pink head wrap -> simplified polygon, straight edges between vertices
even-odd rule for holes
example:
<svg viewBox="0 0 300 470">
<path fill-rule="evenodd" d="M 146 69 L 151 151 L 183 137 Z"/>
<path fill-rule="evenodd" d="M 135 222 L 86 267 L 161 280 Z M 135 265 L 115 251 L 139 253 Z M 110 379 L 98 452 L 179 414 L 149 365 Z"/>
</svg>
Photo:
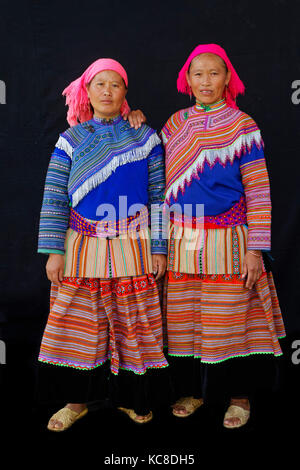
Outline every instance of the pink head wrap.
<svg viewBox="0 0 300 470">
<path fill-rule="evenodd" d="M 69 108 L 67 114 L 67 120 L 70 125 L 75 125 L 79 122 L 84 122 L 92 118 L 93 115 L 87 93 L 86 84 L 90 83 L 95 75 L 105 70 L 111 70 L 117 72 L 123 79 L 128 88 L 128 82 L 127 73 L 120 63 L 112 59 L 105 58 L 101 58 L 92 63 L 79 78 L 70 83 L 70 85 L 63 90 L 62 95 L 66 95 L 66 104 Z M 121 108 L 121 114 L 123 115 L 128 113 L 130 109 L 126 99 L 125 98 Z"/>
<path fill-rule="evenodd" d="M 177 87 L 178 91 L 185 94 L 189 94 L 190 88 L 187 82 L 186 77 L 186 73 L 188 70 L 191 62 L 193 58 L 203 53 L 212 53 L 217 55 L 222 58 L 225 63 L 227 67 L 231 72 L 231 78 L 228 85 L 228 92 L 225 97 L 226 101 L 228 105 L 234 108 L 238 108 L 235 102 L 236 96 L 239 94 L 243 94 L 245 90 L 244 84 L 240 79 L 230 61 L 224 49 L 216 44 L 202 44 L 204 45 L 199 45 L 194 49 L 190 55 L 182 68 L 179 73 L 177 81 Z"/>
</svg>

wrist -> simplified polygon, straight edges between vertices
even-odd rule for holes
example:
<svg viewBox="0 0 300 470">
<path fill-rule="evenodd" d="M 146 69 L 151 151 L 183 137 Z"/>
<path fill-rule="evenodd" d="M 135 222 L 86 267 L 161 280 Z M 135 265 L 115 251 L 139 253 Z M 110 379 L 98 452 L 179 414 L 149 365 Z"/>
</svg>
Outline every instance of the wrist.
<svg viewBox="0 0 300 470">
<path fill-rule="evenodd" d="M 49 259 L 52 258 L 64 257 L 64 255 L 59 253 L 49 253 Z"/>
<path fill-rule="evenodd" d="M 259 250 L 247 250 L 247 252 L 257 257 L 261 257 L 261 251 Z"/>
</svg>

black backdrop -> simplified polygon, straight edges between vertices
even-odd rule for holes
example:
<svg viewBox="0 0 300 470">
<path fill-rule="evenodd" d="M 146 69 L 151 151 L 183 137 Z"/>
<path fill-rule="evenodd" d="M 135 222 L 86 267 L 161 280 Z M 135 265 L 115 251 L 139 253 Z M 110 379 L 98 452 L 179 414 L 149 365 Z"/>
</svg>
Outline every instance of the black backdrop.
<svg viewBox="0 0 300 470">
<path fill-rule="evenodd" d="M 36 356 L 48 313 L 49 287 L 44 268 L 46 257 L 36 253 L 38 222 L 45 176 L 50 154 L 59 133 L 67 128 L 65 107 L 61 92 L 68 83 L 79 76 L 90 63 L 100 57 L 111 57 L 121 62 L 127 71 L 129 78 L 128 102 L 133 109 L 141 108 L 147 116 L 150 125 L 159 130 L 172 112 L 189 104 L 189 98 L 176 92 L 177 73 L 196 44 L 215 42 L 224 47 L 246 86 L 246 94 L 238 100 L 239 107 L 255 119 L 262 131 L 271 182 L 273 211 L 272 232 L 273 269 L 288 335 L 283 344 L 285 354 L 280 397 L 287 397 L 293 413 L 298 412 L 295 385 L 300 366 L 292 363 L 293 342 L 300 337 L 300 323 L 299 232 L 297 228 L 299 209 L 300 134 L 299 129 L 300 103 L 292 82 L 300 80 L 299 41 L 298 37 L 300 4 L 297 0 L 267 0 L 153 1 L 149 2 L 112 0 L 108 2 L 93 0 L 88 1 L 0 0 L 0 79 L 6 85 L 6 96 L 0 96 L 0 114 L 1 222 L 0 339 L 6 343 L 6 364 L 0 364 L 3 399 L 12 402 L 18 400 L 21 392 L 24 400 L 35 410 L 35 388 Z M 162 441 L 153 440 L 153 447 L 177 446 L 197 445 L 188 425 L 170 421 L 166 418 Z M 41 422 L 34 412 L 29 419 L 33 430 L 46 424 L 46 413 Z M 258 419 L 249 431 L 264 429 L 265 422 Z M 281 409 L 280 420 L 289 426 L 289 413 Z M 181 426 L 179 434 L 184 430 L 185 438 L 175 439 L 178 434 L 176 426 Z M 122 432 L 134 429 L 124 420 Z M 171 427 L 175 434 L 168 440 Z M 110 424 L 107 416 L 105 426 Z"/>
</svg>

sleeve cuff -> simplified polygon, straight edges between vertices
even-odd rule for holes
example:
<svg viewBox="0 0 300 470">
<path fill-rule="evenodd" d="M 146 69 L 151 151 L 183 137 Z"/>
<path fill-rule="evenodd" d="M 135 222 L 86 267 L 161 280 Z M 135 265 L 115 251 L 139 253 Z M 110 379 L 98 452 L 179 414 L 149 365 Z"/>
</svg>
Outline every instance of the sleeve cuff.
<svg viewBox="0 0 300 470">
<path fill-rule="evenodd" d="M 65 253 L 64 251 L 51 249 L 38 249 L 38 253 L 45 254 L 50 254 L 52 253 L 64 255 Z"/>
</svg>

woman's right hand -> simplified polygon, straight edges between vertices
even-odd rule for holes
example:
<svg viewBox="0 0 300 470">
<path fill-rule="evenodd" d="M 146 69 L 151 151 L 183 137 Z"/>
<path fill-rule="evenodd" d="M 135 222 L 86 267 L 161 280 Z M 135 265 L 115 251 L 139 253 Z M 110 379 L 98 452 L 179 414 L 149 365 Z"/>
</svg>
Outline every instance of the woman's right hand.
<svg viewBox="0 0 300 470">
<path fill-rule="evenodd" d="M 64 267 L 64 255 L 52 253 L 49 256 L 46 266 L 46 271 L 48 279 L 52 282 L 56 284 L 60 287 L 61 287 L 61 283 L 63 279 Z"/>
<path fill-rule="evenodd" d="M 132 128 L 133 126 L 136 130 L 141 127 L 142 124 L 146 122 L 146 117 L 142 111 L 140 110 L 132 110 L 134 111 L 130 111 L 129 114 L 127 114 L 123 115 L 123 119 L 126 120 L 128 120 L 131 126 Z"/>
</svg>

